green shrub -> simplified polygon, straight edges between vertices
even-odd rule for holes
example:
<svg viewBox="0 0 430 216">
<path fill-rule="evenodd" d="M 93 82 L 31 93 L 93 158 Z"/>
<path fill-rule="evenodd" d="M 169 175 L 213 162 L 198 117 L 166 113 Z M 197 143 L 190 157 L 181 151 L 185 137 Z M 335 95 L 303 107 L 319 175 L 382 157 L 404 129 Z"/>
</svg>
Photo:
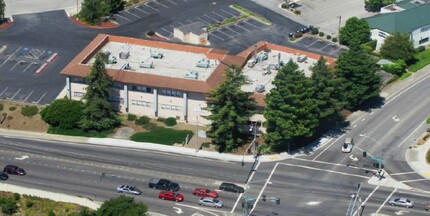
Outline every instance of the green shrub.
<svg viewBox="0 0 430 216">
<path fill-rule="evenodd" d="M 323 37 L 325 34 L 324 32 L 319 32 L 319 36 Z"/>
<path fill-rule="evenodd" d="M 23 107 L 22 106 L 21 113 L 22 115 L 26 117 L 31 117 L 38 114 L 39 110 L 38 107 L 34 106 L 31 106 L 27 105 Z"/>
<path fill-rule="evenodd" d="M 50 126 L 55 127 L 67 129 L 73 129 L 79 127 L 79 123 L 82 119 L 84 106 L 83 102 L 79 101 L 72 100 L 66 99 L 59 99 L 54 101 L 43 109 L 40 113 L 42 120 L 49 124 Z"/>
<path fill-rule="evenodd" d="M 16 193 L 13 193 L 13 197 L 15 201 L 21 200 L 20 199 L 20 194 Z"/>
<path fill-rule="evenodd" d="M 329 41 L 331 39 L 331 35 L 327 35 L 326 37 Z"/>
<path fill-rule="evenodd" d="M 409 71 L 414 72 L 415 72 L 421 69 L 427 65 L 430 64 L 430 49 L 427 49 L 423 51 L 416 54 L 416 59 L 418 59 L 418 61 L 411 65 L 410 66 L 408 69 Z"/>
<path fill-rule="evenodd" d="M 0 103 L 0 110 L 1 112 L 4 108 L 4 105 Z"/>
<path fill-rule="evenodd" d="M 257 151 L 261 153 L 259 154 L 268 154 L 272 153 L 271 149 L 269 145 L 261 144 L 259 146 L 258 144 Z"/>
<path fill-rule="evenodd" d="M 31 208 L 34 204 L 34 201 L 30 199 L 29 199 L 25 201 L 25 205 L 27 208 Z"/>
<path fill-rule="evenodd" d="M 146 124 L 150 122 L 150 118 L 146 116 L 141 116 L 139 119 L 135 120 L 135 122 L 136 124 L 141 126 Z"/>
<path fill-rule="evenodd" d="M 294 12 L 296 15 L 300 15 L 301 13 L 301 11 L 299 10 L 294 10 Z"/>
<path fill-rule="evenodd" d="M 382 66 L 382 69 L 385 71 L 394 75 L 400 76 L 401 75 L 405 72 L 406 66 L 406 64 L 404 60 L 398 60 L 391 64 L 386 64 Z"/>
<path fill-rule="evenodd" d="M 1 199 L 0 197 L 0 207 L 2 211 L 4 214 L 11 215 L 17 212 L 18 208 L 17 204 L 16 206 L 16 202 L 12 197 L 4 198 L 6 197 L 2 197 Z"/>
<path fill-rule="evenodd" d="M 289 4 L 287 3 L 283 3 L 282 5 L 281 3 L 281 8 L 286 9 L 290 8 L 289 7 Z"/>
<path fill-rule="evenodd" d="M 188 135 L 189 135 L 188 139 L 190 140 L 194 134 L 193 133 L 192 131 L 186 130 L 176 130 L 169 128 L 159 127 L 157 127 L 152 130 L 147 132 L 142 132 L 133 134 L 130 138 L 131 140 L 139 142 L 146 142 L 162 144 L 168 145 L 172 145 L 175 143 L 183 143 Z"/>
<path fill-rule="evenodd" d="M 9 106 L 9 111 L 15 111 L 17 108 L 18 107 L 12 106 L 10 108 Z"/>
<path fill-rule="evenodd" d="M 137 118 L 137 116 L 133 114 L 128 114 L 127 116 L 127 120 L 130 121 L 135 121 Z"/>
<path fill-rule="evenodd" d="M 9 116 L 8 115 L 7 120 L 12 120 L 13 118 L 13 116 Z"/>
<path fill-rule="evenodd" d="M 164 122 L 165 120 L 166 119 L 162 117 L 158 117 L 157 120 L 159 122 Z"/>
<path fill-rule="evenodd" d="M 47 216 L 55 216 L 56 215 L 52 209 L 50 209 L 47 214 Z"/>
<path fill-rule="evenodd" d="M 336 38 L 332 38 L 332 42 L 336 42 L 335 43 L 339 40 Z"/>
<path fill-rule="evenodd" d="M 319 32 L 318 28 L 314 27 L 311 29 L 311 34 L 314 35 L 318 34 Z"/>
<path fill-rule="evenodd" d="M 430 124 L 430 115 L 428 118 L 427 116 L 426 123 L 429 124 Z"/>
<path fill-rule="evenodd" d="M 424 46 L 420 46 L 416 48 L 417 53 L 425 51 L 425 47 Z M 0 108 L 0 110 L 1 110 L 1 109 Z"/>
<path fill-rule="evenodd" d="M 150 122 L 148 123 L 143 125 L 142 127 L 147 130 L 152 130 L 156 128 L 157 126 L 158 128 L 157 124 Z"/>
<path fill-rule="evenodd" d="M 84 131 L 80 129 L 65 129 L 57 127 L 50 126 L 48 130 L 48 133 L 52 134 L 56 134 L 72 136 L 94 137 L 99 138 L 105 138 L 109 135 L 113 133 L 113 130 L 109 130 L 100 132 L 94 131 Z"/>
<path fill-rule="evenodd" d="M 295 38 L 299 38 L 303 36 L 303 33 L 301 32 L 296 32 L 294 35 Z"/>
<path fill-rule="evenodd" d="M 426 154 L 426 157 L 427 163 L 430 163 L 430 149 L 429 149 Z"/>
<path fill-rule="evenodd" d="M 166 124 L 168 126 L 173 126 L 177 124 L 176 118 L 172 117 L 168 117 L 170 118 L 167 118 L 163 121 L 165 125 Z"/>
<path fill-rule="evenodd" d="M 202 142 L 202 147 L 205 148 L 209 148 L 211 144 L 210 142 L 204 142 L 203 144 Z"/>
</svg>

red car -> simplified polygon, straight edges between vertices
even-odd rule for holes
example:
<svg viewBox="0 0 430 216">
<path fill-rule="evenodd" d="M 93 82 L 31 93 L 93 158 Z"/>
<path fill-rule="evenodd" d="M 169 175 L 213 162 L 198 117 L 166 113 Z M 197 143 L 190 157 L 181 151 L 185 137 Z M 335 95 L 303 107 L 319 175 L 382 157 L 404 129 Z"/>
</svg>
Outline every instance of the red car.
<svg viewBox="0 0 430 216">
<path fill-rule="evenodd" d="M 218 197 L 218 193 L 216 191 L 212 191 L 206 188 L 195 188 L 193 191 L 193 195 L 196 195 L 202 197 L 209 197 L 216 198 Z"/>
<path fill-rule="evenodd" d="M 181 194 L 177 192 L 171 191 L 161 191 L 159 194 L 159 198 L 162 199 L 174 201 L 181 202 L 184 200 L 184 196 Z"/>
</svg>

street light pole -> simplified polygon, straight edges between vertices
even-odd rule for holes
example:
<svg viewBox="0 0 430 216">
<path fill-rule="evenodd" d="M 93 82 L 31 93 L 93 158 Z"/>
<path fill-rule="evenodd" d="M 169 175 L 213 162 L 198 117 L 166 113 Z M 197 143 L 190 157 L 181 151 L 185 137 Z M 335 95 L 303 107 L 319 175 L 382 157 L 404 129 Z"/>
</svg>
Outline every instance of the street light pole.
<svg viewBox="0 0 430 216">
<path fill-rule="evenodd" d="M 382 151 L 380 154 L 380 157 L 375 157 L 369 154 L 372 158 L 372 159 L 377 161 L 378 163 L 378 175 L 381 175 L 378 177 L 381 177 L 382 171 L 382 160 L 383 162 Z M 368 138 L 372 140 L 382 146 L 382 143 L 378 141 L 372 137 L 368 136 L 365 134 L 359 134 L 359 136 Z"/>
<path fill-rule="evenodd" d="M 337 35 L 338 39 L 339 39 L 341 24 L 341 15 L 337 16 L 338 20 L 339 18 L 338 31 L 338 37 Z"/>
</svg>

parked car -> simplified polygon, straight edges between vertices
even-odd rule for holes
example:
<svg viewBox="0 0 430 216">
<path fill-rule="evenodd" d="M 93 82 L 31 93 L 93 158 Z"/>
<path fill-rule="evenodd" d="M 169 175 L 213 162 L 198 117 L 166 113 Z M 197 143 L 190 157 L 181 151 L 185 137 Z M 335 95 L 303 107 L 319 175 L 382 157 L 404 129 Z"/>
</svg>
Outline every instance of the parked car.
<svg viewBox="0 0 430 216">
<path fill-rule="evenodd" d="M 167 190 L 178 191 L 180 188 L 179 184 L 178 184 L 174 182 L 169 181 L 171 180 L 156 178 L 151 178 L 148 185 L 149 185 L 150 188 L 153 188 L 161 190 Z"/>
<path fill-rule="evenodd" d="M 342 151 L 344 153 L 350 153 L 352 151 L 354 143 L 353 144 L 353 139 L 349 137 L 347 137 L 344 142 L 342 146 L 341 152 Z"/>
<path fill-rule="evenodd" d="M 17 166 L 13 165 L 8 165 L 4 167 L 3 172 L 8 174 L 21 175 L 21 176 L 26 174 L 26 171 L 23 169 Z"/>
<path fill-rule="evenodd" d="M 390 198 L 389 204 L 392 205 L 404 207 L 408 208 L 412 208 L 414 206 L 414 202 L 412 200 L 405 198 L 392 198 L 391 200 Z"/>
<path fill-rule="evenodd" d="M 222 208 L 223 206 L 223 202 L 220 200 L 210 197 L 203 197 L 199 199 L 199 205 L 213 207 L 218 208 Z"/>
<path fill-rule="evenodd" d="M 140 189 L 134 186 L 126 185 L 119 185 L 117 188 L 117 192 L 120 193 L 125 193 L 135 195 L 139 195 L 143 192 Z"/>
<path fill-rule="evenodd" d="M 172 201 L 181 202 L 184 200 L 184 196 L 181 194 L 177 192 L 173 191 L 161 191 L 159 194 L 159 198 L 164 200 L 168 200 Z"/>
<path fill-rule="evenodd" d="M 232 192 L 238 193 L 242 193 L 244 192 L 244 188 L 232 183 L 223 182 L 220 186 L 219 189 L 222 190 Z"/>
<path fill-rule="evenodd" d="M 3 180 L 7 180 L 9 177 L 6 173 L 2 172 L 0 172 L 0 179 Z"/>
<path fill-rule="evenodd" d="M 194 194 L 192 195 L 196 195 L 202 197 L 209 197 L 216 198 L 218 197 L 218 193 L 216 191 L 212 191 L 206 188 L 194 188 L 192 193 Z"/>
</svg>

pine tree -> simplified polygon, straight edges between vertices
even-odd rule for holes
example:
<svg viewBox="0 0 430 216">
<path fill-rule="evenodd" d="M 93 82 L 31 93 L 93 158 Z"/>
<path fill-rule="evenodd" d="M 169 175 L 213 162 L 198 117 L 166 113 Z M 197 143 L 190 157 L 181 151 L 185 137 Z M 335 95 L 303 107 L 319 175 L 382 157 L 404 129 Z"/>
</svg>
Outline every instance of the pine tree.
<svg viewBox="0 0 430 216">
<path fill-rule="evenodd" d="M 4 19 L 6 6 L 4 0 L 0 0 L 0 16 L 1 20 L 3 17 Z"/>
<path fill-rule="evenodd" d="M 381 83 L 381 76 L 375 73 L 380 69 L 376 63 L 376 59 L 374 58 L 361 48 L 358 46 L 354 46 L 350 50 L 343 52 L 339 57 L 335 69 L 335 74 L 340 80 L 339 84 L 342 90 L 343 97 L 343 101 L 345 104 L 345 108 L 350 109 L 355 109 L 364 102 L 369 99 L 379 95 Z"/>
<path fill-rule="evenodd" d="M 264 140 L 270 144 L 272 150 L 277 151 L 281 151 L 297 147 L 296 139 L 313 136 L 318 123 L 317 105 L 316 100 L 312 98 L 314 95 L 314 90 L 311 80 L 305 76 L 303 72 L 298 70 L 298 65 L 291 60 L 279 70 L 273 82 L 275 86 L 266 97 L 266 107 L 264 111 L 264 115 L 266 120 L 265 125 L 267 129 Z"/>
<path fill-rule="evenodd" d="M 98 53 L 92 67 L 91 71 L 86 78 L 86 81 L 88 84 L 87 90 L 83 98 L 85 103 L 84 105 L 83 118 L 80 123 L 80 126 L 83 130 L 88 131 L 94 130 L 95 131 L 102 131 L 107 130 L 119 125 L 120 121 L 118 116 L 113 110 L 111 103 L 109 101 L 110 92 L 112 83 L 111 77 L 107 73 L 105 66 L 105 64 L 108 60 L 108 54 L 104 53 Z"/>
<path fill-rule="evenodd" d="M 217 87 L 211 90 L 208 94 L 208 109 L 212 114 L 204 118 L 211 121 L 210 128 L 208 135 L 212 138 L 212 142 L 218 146 L 218 152 L 230 152 L 240 146 L 245 142 L 246 132 L 245 126 L 248 122 L 256 106 L 256 102 L 251 97 L 251 93 L 242 91 L 241 88 L 246 82 L 245 76 L 242 73 L 241 68 L 233 65 L 228 68 L 225 72 L 226 80 Z"/>
</svg>

